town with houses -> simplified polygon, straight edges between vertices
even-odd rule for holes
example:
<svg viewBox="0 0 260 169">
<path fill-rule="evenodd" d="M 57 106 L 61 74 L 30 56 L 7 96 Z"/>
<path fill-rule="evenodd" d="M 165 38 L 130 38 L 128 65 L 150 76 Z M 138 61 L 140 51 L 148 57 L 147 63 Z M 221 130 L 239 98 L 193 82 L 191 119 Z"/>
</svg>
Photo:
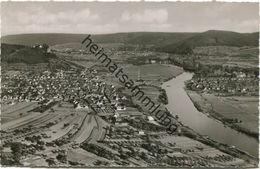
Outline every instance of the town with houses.
<svg viewBox="0 0 260 169">
<path fill-rule="evenodd" d="M 37 69 L 34 65 L 31 71 L 27 69 L 17 70 L 2 70 L 1 97 L 2 110 L 1 121 L 2 125 L 1 132 L 1 165 L 32 166 L 79 166 L 171 166 L 188 167 L 201 166 L 205 167 L 234 165 L 251 166 L 255 162 L 241 152 L 224 145 L 219 149 L 219 144 L 206 137 L 196 134 L 189 127 L 181 126 L 174 135 L 166 133 L 165 127 L 160 124 L 139 105 L 134 102 L 131 95 L 118 86 L 104 79 L 109 75 L 101 70 L 94 67 L 85 68 L 84 66 L 75 66 L 60 70 L 56 65 L 43 71 L 33 71 Z M 229 94 L 236 93 L 244 94 L 249 93 L 256 94 L 257 90 L 254 86 L 257 81 L 254 75 L 234 71 L 230 73 L 214 72 L 211 78 L 195 75 L 187 84 L 187 89 Z M 161 64 L 162 66 L 171 62 L 167 54 L 164 60 L 148 59 L 146 65 L 151 66 Z M 72 55 L 70 49 L 60 50 L 52 50 L 48 48 L 44 49 L 49 53 Z M 88 55 L 89 53 L 79 50 L 72 54 Z M 42 50 L 43 46 L 38 44 L 31 48 Z M 252 84 L 246 86 L 236 81 L 242 81 L 246 84 Z M 158 96 L 166 92 L 161 89 Z M 141 55 L 150 56 L 141 51 Z M 221 73 L 221 78 L 216 77 Z M 144 80 L 140 84 L 145 85 Z M 128 52 L 120 52 L 126 54 Z"/>
</svg>

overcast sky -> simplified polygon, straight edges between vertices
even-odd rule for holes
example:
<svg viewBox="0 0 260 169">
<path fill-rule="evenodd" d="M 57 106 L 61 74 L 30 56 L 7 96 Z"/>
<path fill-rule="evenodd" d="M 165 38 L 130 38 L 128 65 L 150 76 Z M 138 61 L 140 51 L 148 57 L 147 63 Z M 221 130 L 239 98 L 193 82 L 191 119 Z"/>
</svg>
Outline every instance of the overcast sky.
<svg viewBox="0 0 260 169">
<path fill-rule="evenodd" d="M 104 33 L 127 32 L 145 31 L 168 32 L 201 32 L 213 29 L 218 30 L 227 30 L 241 32 L 254 32 L 258 31 L 259 22 L 258 11 L 258 3 L 227 3 L 205 2 L 203 3 L 193 2 L 143 2 L 59 2 L 3 2 L 1 11 L 2 13 L 2 35 L 26 33 L 86 33 L 97 34 Z"/>
</svg>

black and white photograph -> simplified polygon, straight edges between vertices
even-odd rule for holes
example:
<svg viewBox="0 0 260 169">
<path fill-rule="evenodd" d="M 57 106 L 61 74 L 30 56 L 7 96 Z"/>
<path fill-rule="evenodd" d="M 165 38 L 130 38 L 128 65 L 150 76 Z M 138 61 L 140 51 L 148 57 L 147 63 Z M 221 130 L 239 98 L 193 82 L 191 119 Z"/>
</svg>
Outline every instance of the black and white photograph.
<svg viewBox="0 0 260 169">
<path fill-rule="evenodd" d="M 1 167 L 56 168 L 198 168 L 204 167 L 239 168 L 258 168 L 259 157 L 259 2 L 251 2 L 116 2 L 44 1 L 40 2 L 28 1 L 7 1 L 1 3 L 1 67 L 0 162 Z"/>
</svg>

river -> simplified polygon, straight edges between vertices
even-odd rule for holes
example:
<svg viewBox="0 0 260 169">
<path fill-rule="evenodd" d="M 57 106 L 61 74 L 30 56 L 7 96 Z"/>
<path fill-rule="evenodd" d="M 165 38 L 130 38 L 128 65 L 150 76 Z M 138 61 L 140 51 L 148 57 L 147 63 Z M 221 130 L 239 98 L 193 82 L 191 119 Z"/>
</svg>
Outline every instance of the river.
<svg viewBox="0 0 260 169">
<path fill-rule="evenodd" d="M 231 146 L 234 146 L 239 149 L 245 151 L 254 156 L 258 158 L 258 144 L 257 140 L 246 135 L 238 132 L 228 127 L 225 127 L 221 122 L 217 121 L 198 111 L 184 89 L 184 82 L 192 78 L 192 73 L 185 72 L 180 75 L 164 83 L 162 86 L 166 91 L 168 98 L 168 105 L 166 105 L 169 111 L 179 116 L 179 119 L 183 124 L 188 126 L 198 133 L 202 135 L 206 135 L 215 140 L 222 143 L 227 144 Z"/>
</svg>

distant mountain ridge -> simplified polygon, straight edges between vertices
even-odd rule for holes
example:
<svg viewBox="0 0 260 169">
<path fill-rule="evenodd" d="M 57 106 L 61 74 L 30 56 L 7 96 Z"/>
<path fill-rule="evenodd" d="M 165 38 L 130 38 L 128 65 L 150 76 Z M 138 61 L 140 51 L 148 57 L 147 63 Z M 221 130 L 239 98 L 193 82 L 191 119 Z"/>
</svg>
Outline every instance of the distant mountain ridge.
<svg viewBox="0 0 260 169">
<path fill-rule="evenodd" d="M 193 36 L 177 43 L 173 43 L 162 47 L 160 50 L 172 53 L 190 53 L 192 49 L 196 47 L 207 46 L 233 46 L 237 47 L 248 46 L 259 46 L 259 34 L 258 32 L 254 33 L 241 33 L 226 31 L 222 31 L 210 30 Z"/>
<path fill-rule="evenodd" d="M 196 34 L 198 33 L 171 33 L 149 32 L 134 32 L 132 33 L 121 33 L 109 34 L 91 35 L 91 38 L 96 41 L 94 42 L 101 43 L 119 43 L 138 44 L 142 45 L 151 44 L 157 45 L 162 44 L 169 44 L 173 42 L 177 42 L 181 40 L 183 40 Z M 25 34 L 11 35 L 3 36 L 2 39 L 2 43 L 13 44 L 18 44 L 31 46 L 37 43 L 45 43 L 49 45 L 52 45 L 68 43 L 79 43 L 89 34 L 64 34 L 48 33 L 46 34 Z"/>
<path fill-rule="evenodd" d="M 199 33 L 174 33 L 152 32 L 141 32 L 123 33 L 107 34 L 95 35 L 91 35 L 93 40 L 97 43 L 121 43 L 125 44 L 148 45 L 152 45 L 159 51 L 174 53 L 190 53 L 192 49 L 198 46 L 235 46 L 239 47 L 244 46 L 259 46 L 259 32 L 251 33 L 240 33 L 227 31 L 211 30 L 205 32 Z M 37 43 L 41 44 L 45 43 L 51 46 L 53 45 L 69 43 L 79 43 L 89 34 L 55 34 L 29 34 L 11 35 L 3 36 L 1 40 L 3 44 L 4 43 L 11 44 L 26 45 L 31 46 Z"/>
</svg>

